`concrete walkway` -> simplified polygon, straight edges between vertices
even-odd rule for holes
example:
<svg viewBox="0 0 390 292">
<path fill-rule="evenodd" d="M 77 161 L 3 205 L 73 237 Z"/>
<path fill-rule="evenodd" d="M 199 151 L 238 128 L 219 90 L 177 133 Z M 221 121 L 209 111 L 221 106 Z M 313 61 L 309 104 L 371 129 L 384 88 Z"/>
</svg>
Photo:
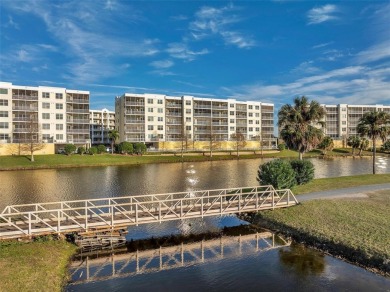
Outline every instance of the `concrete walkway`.
<svg viewBox="0 0 390 292">
<path fill-rule="evenodd" d="M 344 198 L 348 198 L 367 197 L 367 193 L 375 191 L 385 190 L 390 189 L 390 183 L 386 183 L 384 184 L 378 184 L 361 186 L 348 188 L 339 189 L 326 191 L 315 192 L 296 196 L 299 202 L 302 202 L 310 200 L 319 199 L 325 199 Z"/>
</svg>

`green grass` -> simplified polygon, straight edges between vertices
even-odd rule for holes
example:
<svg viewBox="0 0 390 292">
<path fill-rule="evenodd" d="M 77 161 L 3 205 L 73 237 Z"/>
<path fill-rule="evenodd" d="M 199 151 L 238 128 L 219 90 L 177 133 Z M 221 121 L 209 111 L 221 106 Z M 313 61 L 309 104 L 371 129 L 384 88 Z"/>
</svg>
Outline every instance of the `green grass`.
<svg viewBox="0 0 390 292">
<path fill-rule="evenodd" d="M 62 291 L 63 286 L 66 282 L 67 267 L 70 257 L 75 253 L 76 247 L 64 241 L 52 241 L 24 243 L 14 241 L 10 242 L 0 242 L 0 291 L 14 292 L 25 291 Z"/>
<path fill-rule="evenodd" d="M 316 200 L 307 202 L 292 208 L 261 212 L 259 216 L 263 220 L 270 222 L 286 232 L 295 235 L 299 234 L 303 238 L 314 238 L 314 243 L 321 245 L 325 243 L 325 247 L 322 245 L 323 249 L 332 250 L 333 245 L 333 252 L 364 265 L 378 268 L 385 272 L 390 273 L 390 246 L 389 242 L 390 234 L 390 190 L 370 193 L 368 198 L 350 199 Z"/>
<path fill-rule="evenodd" d="M 304 194 L 314 192 L 330 190 L 359 186 L 376 184 L 389 183 L 390 181 L 390 174 L 374 174 L 376 175 L 368 174 L 363 175 L 349 176 L 315 179 L 307 184 L 293 187 L 292 190 L 294 194 Z"/>
<path fill-rule="evenodd" d="M 34 155 L 35 162 L 30 162 L 30 156 L 0 156 L 0 170 L 27 169 L 78 167 L 98 166 L 121 165 L 147 164 L 154 163 L 169 163 L 186 162 L 230 160 L 237 159 L 234 151 L 230 151 L 232 155 L 228 152 L 218 154 L 216 153 L 210 158 L 208 152 L 196 155 L 186 155 L 181 159 L 180 153 L 167 155 L 158 154 L 154 155 L 151 154 L 142 156 L 101 154 L 102 155 L 80 155 L 76 154 L 68 156 L 56 154 L 54 155 Z M 290 150 L 285 150 L 280 152 L 268 151 L 264 151 L 262 156 L 258 150 L 255 154 L 248 151 L 240 154 L 240 159 L 276 158 L 298 158 L 298 152 Z M 339 156 L 351 156 L 350 149 L 336 149 L 326 155 L 330 157 Z M 314 150 L 304 154 L 304 157 L 322 157 L 322 152 L 318 150 Z M 365 155 L 371 155 L 368 151 Z"/>
</svg>

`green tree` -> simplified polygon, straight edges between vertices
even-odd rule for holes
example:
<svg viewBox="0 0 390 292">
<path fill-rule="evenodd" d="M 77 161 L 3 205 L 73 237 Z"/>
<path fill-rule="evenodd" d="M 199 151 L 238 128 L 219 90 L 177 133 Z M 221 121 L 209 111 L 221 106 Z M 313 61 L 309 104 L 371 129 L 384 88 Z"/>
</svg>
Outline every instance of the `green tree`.
<svg viewBox="0 0 390 292">
<path fill-rule="evenodd" d="M 93 147 L 90 147 L 88 151 L 90 155 L 94 155 L 97 154 L 98 150 L 96 146 L 91 146 Z"/>
<path fill-rule="evenodd" d="M 299 151 L 299 159 L 302 160 L 304 153 L 310 150 L 320 143 L 323 137 L 323 132 L 320 128 L 324 127 L 325 123 L 322 121 L 326 113 L 324 108 L 316 101 L 309 101 L 305 96 L 294 98 L 294 105 L 287 104 L 282 106 L 278 114 L 280 133 L 281 137 L 289 148 Z"/>
<path fill-rule="evenodd" d="M 361 144 L 361 140 L 359 136 L 351 136 L 349 137 L 348 137 L 347 141 L 347 145 L 351 147 L 352 147 L 352 155 L 356 154 L 355 153 L 355 149 L 359 148 L 360 144 Z"/>
<path fill-rule="evenodd" d="M 146 153 L 146 149 L 147 149 L 145 144 L 143 143 L 136 143 L 134 146 L 134 152 L 137 154 L 144 155 L 142 154 Z"/>
<path fill-rule="evenodd" d="M 102 154 L 102 153 L 106 152 L 106 146 L 102 144 L 100 144 L 100 146 L 99 144 L 97 148 L 98 154 Z"/>
<path fill-rule="evenodd" d="M 118 152 L 122 154 L 132 154 L 134 149 L 133 148 L 133 144 L 129 142 L 124 141 L 126 142 L 121 142 L 118 146 Z"/>
<path fill-rule="evenodd" d="M 111 142 L 111 154 L 115 153 L 114 152 L 114 148 L 115 142 L 118 138 L 119 140 L 119 132 L 116 130 L 110 130 L 108 134 L 108 136 Z"/>
<path fill-rule="evenodd" d="M 384 142 L 390 133 L 390 114 L 380 111 L 371 111 L 364 114 L 360 120 L 357 126 L 357 131 L 361 137 L 367 137 L 372 140 L 373 146 L 373 174 L 377 173 L 376 172 L 375 164 L 376 158 L 376 140 L 381 138 Z"/>
<path fill-rule="evenodd" d="M 312 162 L 308 160 L 291 160 L 290 162 L 291 166 L 295 173 L 295 178 L 298 185 L 306 184 L 307 183 L 314 179 L 314 170 L 315 170 L 314 166 Z"/>
<path fill-rule="evenodd" d="M 279 145 L 278 143 L 278 150 L 281 151 L 285 150 L 286 149 L 286 145 L 284 143 L 280 143 Z"/>
<path fill-rule="evenodd" d="M 81 146 L 77 149 L 77 153 L 81 155 L 85 154 L 86 151 L 85 147 Z"/>
<path fill-rule="evenodd" d="M 67 156 L 68 155 L 69 155 L 75 152 L 76 150 L 76 146 L 73 144 L 66 144 L 64 148 L 64 150 Z"/>
<path fill-rule="evenodd" d="M 390 140 L 388 140 L 384 143 L 383 144 L 381 148 L 381 151 L 388 152 L 390 152 Z"/>
<path fill-rule="evenodd" d="M 319 143 L 318 148 L 323 150 L 323 153 L 325 156 L 327 151 L 332 151 L 334 147 L 334 143 L 332 138 L 328 136 L 325 136 L 322 140 L 320 144 Z"/>
<path fill-rule="evenodd" d="M 272 185 L 275 189 L 279 189 L 292 188 L 296 183 L 295 173 L 290 163 L 285 160 L 277 159 L 266 163 L 259 166 L 257 176 L 257 181 L 262 185 Z"/>
<path fill-rule="evenodd" d="M 357 155 L 361 156 L 362 150 L 367 150 L 369 145 L 369 140 L 363 137 L 360 142 L 359 149 L 359 154 Z"/>
</svg>

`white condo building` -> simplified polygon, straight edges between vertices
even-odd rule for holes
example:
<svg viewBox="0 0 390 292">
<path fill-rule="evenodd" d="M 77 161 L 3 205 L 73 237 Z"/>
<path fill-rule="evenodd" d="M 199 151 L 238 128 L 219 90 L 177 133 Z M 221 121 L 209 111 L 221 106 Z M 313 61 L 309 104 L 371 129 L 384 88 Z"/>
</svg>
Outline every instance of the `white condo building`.
<svg viewBox="0 0 390 292">
<path fill-rule="evenodd" d="M 22 143 L 27 142 L 31 127 L 29 125 L 33 120 L 37 127 L 36 127 L 40 140 L 46 143 L 64 144 L 69 143 L 86 146 L 90 145 L 89 122 L 89 91 L 71 90 L 64 88 L 40 86 L 36 87 L 28 86 L 21 86 L 6 82 L 0 82 L 0 143 Z"/>
<path fill-rule="evenodd" d="M 120 141 L 137 142 L 144 142 L 150 145 L 157 145 L 156 142 L 182 141 L 184 136 L 193 141 L 209 141 L 211 136 L 217 141 L 229 141 L 234 133 L 238 132 L 244 135 L 246 140 L 258 140 L 260 136 L 271 145 L 275 140 L 273 136 L 274 132 L 274 104 L 251 101 L 244 102 L 231 99 L 202 98 L 191 96 L 183 96 L 179 97 L 156 94 L 136 94 L 126 93 L 115 99 L 116 128 L 119 132 Z"/>
<path fill-rule="evenodd" d="M 356 128 L 359 121 L 363 116 L 364 113 L 372 111 L 382 111 L 390 113 L 390 106 L 380 105 L 356 105 L 340 104 L 338 105 L 322 105 L 326 111 L 326 115 L 325 119 L 326 125 L 325 134 L 330 137 L 337 139 L 345 138 L 349 136 L 357 135 L 357 131 Z"/>
<path fill-rule="evenodd" d="M 111 142 L 108 136 L 110 130 L 115 130 L 115 111 L 110 111 L 105 108 L 101 110 L 90 110 L 90 129 L 91 143 L 94 145 L 103 144 L 103 145 L 112 143 Z"/>
</svg>

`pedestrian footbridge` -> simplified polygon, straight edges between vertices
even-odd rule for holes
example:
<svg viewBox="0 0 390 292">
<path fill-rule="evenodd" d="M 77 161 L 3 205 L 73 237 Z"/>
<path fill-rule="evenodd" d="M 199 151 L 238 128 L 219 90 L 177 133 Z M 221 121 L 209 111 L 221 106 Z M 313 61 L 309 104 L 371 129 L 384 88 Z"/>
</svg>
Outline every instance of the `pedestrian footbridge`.
<svg viewBox="0 0 390 292">
<path fill-rule="evenodd" d="M 230 214 L 246 212 L 253 212 L 270 209 L 290 207 L 299 203 L 290 189 L 276 190 L 270 185 L 264 186 L 206 190 L 147 195 L 142 195 L 84 200 L 78 200 L 7 206 L 0 214 L 0 239 L 28 237 L 50 234 L 65 234 L 73 232 L 83 233 L 110 230 L 122 229 L 132 225 L 161 222 L 173 220 L 196 218 L 210 216 L 220 216 Z"/>
</svg>

